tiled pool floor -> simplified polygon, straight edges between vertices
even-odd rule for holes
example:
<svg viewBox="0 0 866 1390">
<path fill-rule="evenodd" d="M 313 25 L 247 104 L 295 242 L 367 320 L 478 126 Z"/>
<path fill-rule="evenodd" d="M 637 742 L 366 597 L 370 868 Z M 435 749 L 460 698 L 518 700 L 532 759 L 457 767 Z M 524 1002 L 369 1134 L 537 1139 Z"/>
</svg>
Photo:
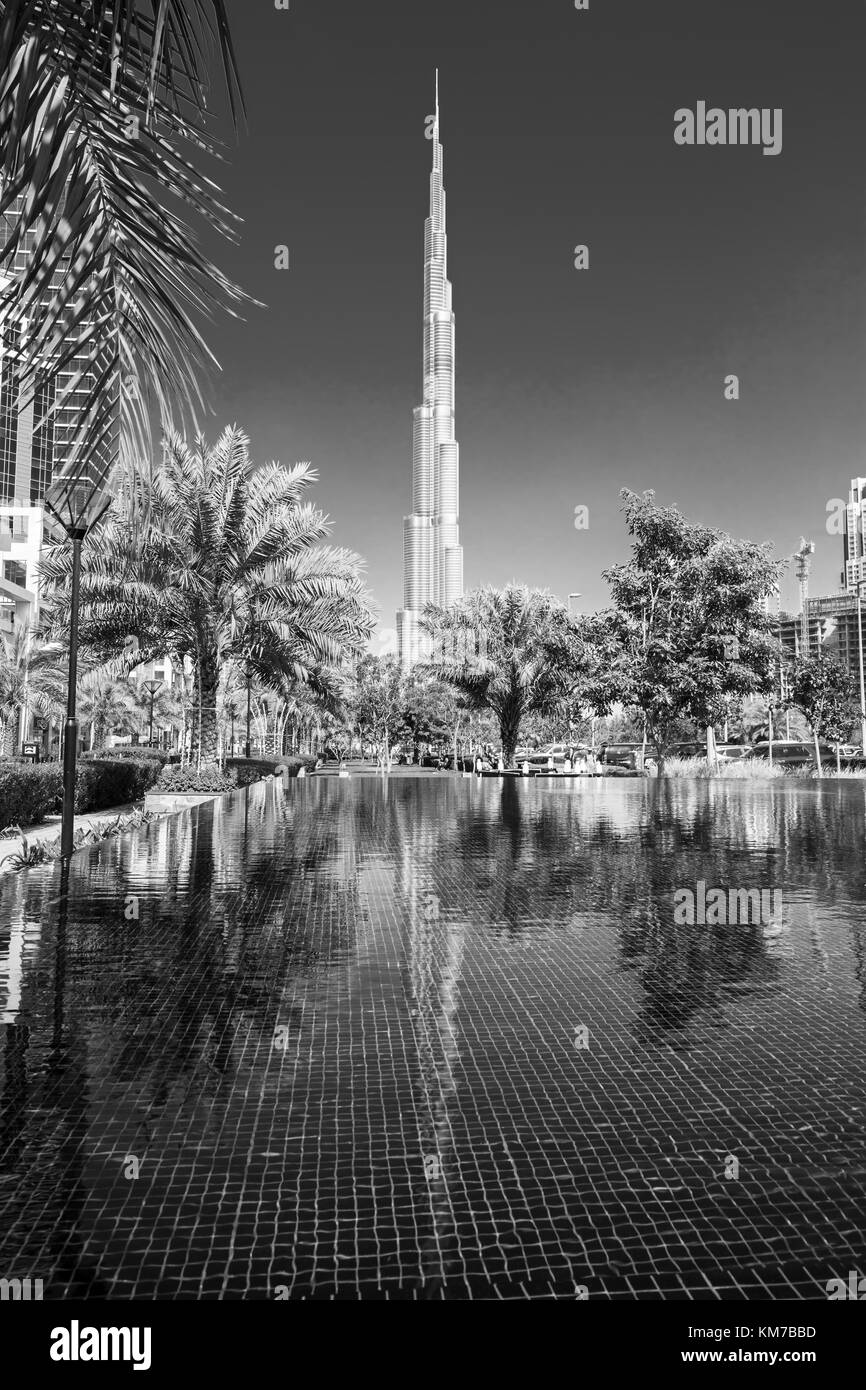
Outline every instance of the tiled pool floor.
<svg viewBox="0 0 866 1390">
<path fill-rule="evenodd" d="M 0 886 L 0 1016 L 3 1020 L 0 1120 L 0 1277 L 43 1278 L 46 1298 L 572 1298 L 822 1298 L 828 1280 L 866 1271 L 866 917 L 864 788 L 856 783 L 774 786 L 592 782 L 578 788 L 445 778 L 308 779 L 287 791 L 270 783 L 75 856 L 66 899 L 57 868 L 7 875 Z M 783 911 L 769 923 L 677 924 L 673 893 L 705 885 L 780 890 Z"/>
</svg>

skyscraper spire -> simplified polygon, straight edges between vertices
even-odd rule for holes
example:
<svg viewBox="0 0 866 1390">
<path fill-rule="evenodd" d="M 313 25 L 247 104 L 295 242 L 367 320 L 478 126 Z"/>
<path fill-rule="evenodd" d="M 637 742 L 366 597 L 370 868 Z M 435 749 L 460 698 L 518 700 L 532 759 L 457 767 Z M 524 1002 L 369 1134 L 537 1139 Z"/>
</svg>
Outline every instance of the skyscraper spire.
<svg viewBox="0 0 866 1390">
<path fill-rule="evenodd" d="M 459 448 L 454 431 L 454 320 L 451 285 L 447 275 L 446 199 L 443 184 L 443 162 L 439 131 L 438 68 L 435 77 L 435 106 L 429 212 L 425 225 L 422 378 L 422 403 L 414 410 L 412 514 L 404 518 L 404 608 L 396 615 L 401 662 L 407 667 L 425 650 L 419 623 L 427 602 L 446 608 L 458 600 L 463 594 L 462 549 L 459 543 Z"/>
</svg>

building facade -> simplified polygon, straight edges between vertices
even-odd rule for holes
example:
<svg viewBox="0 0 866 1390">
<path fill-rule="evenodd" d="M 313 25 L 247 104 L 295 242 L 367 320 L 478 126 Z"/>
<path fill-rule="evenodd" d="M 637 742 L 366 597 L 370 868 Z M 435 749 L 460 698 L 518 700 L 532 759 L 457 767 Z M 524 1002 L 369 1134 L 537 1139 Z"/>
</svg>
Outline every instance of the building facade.
<svg viewBox="0 0 866 1390">
<path fill-rule="evenodd" d="M 452 288 L 447 275 L 446 197 L 443 182 L 443 152 L 440 140 L 437 72 L 435 113 L 431 133 L 433 146 L 429 214 L 425 222 L 424 266 L 422 403 L 414 409 L 412 451 L 412 513 L 404 519 L 403 548 L 404 570 L 403 608 L 397 614 L 398 648 L 402 664 L 407 668 L 428 649 L 419 623 L 428 602 L 447 608 L 463 595 L 463 555 L 459 540 L 459 446 L 455 436 L 455 319 L 452 307 Z"/>
<path fill-rule="evenodd" d="M 866 478 L 856 478 L 851 481 L 848 504 L 846 510 L 846 523 L 844 535 L 844 559 L 843 582 L 845 590 L 849 593 L 856 593 L 858 583 L 866 581 Z"/>
<path fill-rule="evenodd" d="M 34 597 L 28 621 L 34 623 L 38 620 L 39 600 L 38 567 L 46 529 L 44 499 L 54 477 L 65 467 L 75 431 L 77 402 L 88 394 L 91 378 L 84 376 L 59 407 L 54 407 L 58 391 L 62 395 L 84 364 L 76 356 L 53 378 L 35 387 L 17 354 L 23 345 L 28 321 L 6 322 L 0 336 L 0 578 L 27 591 Z M 34 232 L 27 232 L 16 250 L 12 265 L 13 276 L 24 276 L 33 248 Z M 51 275 L 50 292 L 59 291 L 67 268 L 61 259 Z M 5 216 L 8 228 L 21 212 L 19 198 Z"/>
<path fill-rule="evenodd" d="M 808 627 L 808 646 L 810 655 L 823 654 L 834 658 L 847 668 L 851 675 L 859 680 L 860 658 L 860 637 L 866 644 L 866 603 L 861 604 L 860 633 L 858 637 L 858 601 L 855 593 L 842 593 L 828 596 L 807 599 L 805 616 Z M 783 612 L 778 617 L 779 635 L 783 648 L 792 656 L 802 656 L 804 622 L 801 616 Z"/>
</svg>

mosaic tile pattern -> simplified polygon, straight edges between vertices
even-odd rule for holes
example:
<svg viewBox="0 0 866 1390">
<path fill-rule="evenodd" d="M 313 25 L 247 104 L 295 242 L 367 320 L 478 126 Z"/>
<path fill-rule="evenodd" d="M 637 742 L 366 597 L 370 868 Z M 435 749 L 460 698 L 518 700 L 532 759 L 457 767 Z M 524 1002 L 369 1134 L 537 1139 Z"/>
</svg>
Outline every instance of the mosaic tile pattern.
<svg viewBox="0 0 866 1390">
<path fill-rule="evenodd" d="M 75 856 L 67 899 L 56 867 L 7 876 L 0 887 L 0 1277 L 44 1278 L 46 1298 L 474 1299 L 772 1299 L 825 1298 L 826 1280 L 866 1271 L 864 792 L 856 783 L 781 787 L 595 782 L 572 786 L 431 777 L 265 784 Z M 781 918 L 757 925 L 675 925 L 673 891 L 697 884 L 781 889 Z"/>
</svg>

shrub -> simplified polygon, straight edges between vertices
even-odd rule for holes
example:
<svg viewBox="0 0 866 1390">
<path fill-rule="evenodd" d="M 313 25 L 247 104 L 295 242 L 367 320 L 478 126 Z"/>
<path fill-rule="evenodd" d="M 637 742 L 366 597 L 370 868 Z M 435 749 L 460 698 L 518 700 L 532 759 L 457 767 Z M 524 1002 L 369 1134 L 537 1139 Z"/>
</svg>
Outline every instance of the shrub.
<svg viewBox="0 0 866 1390">
<path fill-rule="evenodd" d="M 75 829 L 73 840 L 73 851 L 139 827 L 158 818 L 156 813 L 136 809 L 127 816 L 119 816 L 114 820 Z M 22 850 L 6 856 L 1 862 L 9 861 L 14 871 L 56 861 L 60 856 L 61 836 L 48 840 L 42 839 L 29 843 L 26 837 L 22 837 Z"/>
<path fill-rule="evenodd" d="M 291 776 L 297 776 L 299 769 L 303 764 L 307 773 L 314 771 L 319 761 L 315 756 L 290 754 L 278 757 L 276 764 L 276 771 L 281 774 L 286 768 Z"/>
<path fill-rule="evenodd" d="M 36 764 L 5 760 L 0 765 L 0 825 L 5 827 L 15 823 L 26 827 L 42 821 L 48 813 L 52 812 L 62 795 L 62 776 L 60 763 Z"/>
<path fill-rule="evenodd" d="M 79 764 L 77 771 L 75 813 L 100 810 L 116 805 L 137 800 L 154 784 L 160 773 L 160 764 L 152 758 L 128 758 L 121 759 L 90 759 Z"/>
<path fill-rule="evenodd" d="M 665 760 L 664 776 L 674 778 L 686 778 L 760 781 L 779 778 L 790 774 L 776 762 L 771 767 L 766 759 L 747 758 L 728 761 L 721 758 L 717 773 L 705 757 L 695 757 L 689 758 L 671 757 Z"/>
<path fill-rule="evenodd" d="M 225 767 L 236 776 L 237 785 L 242 787 L 250 784 L 266 776 L 275 775 L 278 771 L 282 759 L 227 758 Z"/>
<path fill-rule="evenodd" d="M 225 772 L 216 764 L 205 764 L 199 769 L 189 766 L 170 765 L 163 769 L 153 789 L 159 792 L 198 793 L 223 792 L 229 790 L 238 784 L 231 770 Z"/>
<path fill-rule="evenodd" d="M 131 745 L 104 749 L 82 756 L 105 760 L 139 760 L 151 759 L 163 766 L 169 763 L 178 756 L 169 753 L 164 750 L 142 746 Z"/>
</svg>

